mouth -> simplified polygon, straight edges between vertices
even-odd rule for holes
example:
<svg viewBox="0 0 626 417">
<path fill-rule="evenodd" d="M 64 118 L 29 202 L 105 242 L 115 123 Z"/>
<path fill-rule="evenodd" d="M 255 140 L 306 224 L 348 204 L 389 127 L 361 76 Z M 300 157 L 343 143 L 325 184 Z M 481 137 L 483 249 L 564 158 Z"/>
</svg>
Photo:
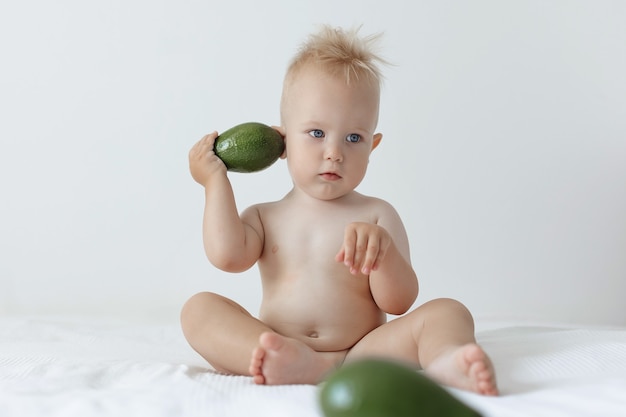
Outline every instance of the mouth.
<svg viewBox="0 0 626 417">
<path fill-rule="evenodd" d="M 341 179 L 342 177 L 336 173 L 332 172 L 324 172 L 318 175 L 325 180 L 330 181 L 335 181 Z"/>
</svg>

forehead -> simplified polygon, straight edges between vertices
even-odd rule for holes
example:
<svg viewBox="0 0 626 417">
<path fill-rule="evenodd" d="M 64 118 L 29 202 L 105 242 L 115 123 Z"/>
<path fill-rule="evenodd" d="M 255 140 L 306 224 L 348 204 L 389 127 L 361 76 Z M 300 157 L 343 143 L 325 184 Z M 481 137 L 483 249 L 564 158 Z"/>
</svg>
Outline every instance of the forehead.
<svg viewBox="0 0 626 417">
<path fill-rule="evenodd" d="M 283 89 L 282 106 L 283 111 L 294 106 L 318 103 L 322 101 L 334 100 L 353 103 L 359 107 L 364 105 L 377 111 L 380 97 L 379 85 L 370 79 L 351 77 L 350 81 L 343 73 L 332 73 L 320 66 L 310 65 L 299 69 L 286 77 Z"/>
<path fill-rule="evenodd" d="M 359 129 L 373 132 L 378 123 L 379 109 L 379 89 L 377 85 L 363 80 L 351 80 L 349 84 L 344 77 L 333 75 L 318 69 L 310 69 L 301 72 L 291 79 L 285 86 L 281 103 L 281 119 L 284 126 L 297 128 L 300 124 L 308 124 L 313 121 L 342 128 Z"/>
<path fill-rule="evenodd" d="M 339 88 L 343 90 L 362 91 L 367 94 L 377 97 L 379 94 L 379 89 L 378 82 L 365 74 L 348 73 L 341 69 L 337 68 L 327 68 L 321 65 L 312 63 L 307 65 L 303 65 L 289 73 L 285 79 L 285 88 L 288 90 L 293 88 L 300 89 L 310 88 L 314 89 L 327 87 L 330 88 Z"/>
</svg>

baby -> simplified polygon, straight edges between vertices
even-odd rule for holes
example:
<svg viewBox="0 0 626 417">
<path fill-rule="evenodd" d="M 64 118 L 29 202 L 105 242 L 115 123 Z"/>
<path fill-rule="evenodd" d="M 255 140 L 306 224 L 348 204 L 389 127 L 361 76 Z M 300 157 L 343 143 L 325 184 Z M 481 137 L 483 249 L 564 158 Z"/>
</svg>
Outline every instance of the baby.
<svg viewBox="0 0 626 417">
<path fill-rule="evenodd" d="M 281 200 L 254 205 L 239 214 L 225 165 L 212 151 L 217 132 L 206 135 L 189 151 L 190 173 L 205 190 L 203 237 L 206 256 L 215 267 L 228 272 L 242 272 L 257 264 L 262 278 L 263 297 L 258 320 L 234 301 L 210 292 L 197 294 L 185 303 L 181 315 L 182 328 L 189 344 L 219 372 L 252 376 L 256 384 L 315 384 L 345 362 L 369 356 L 386 357 L 416 365 L 442 384 L 487 395 L 498 394 L 493 367 L 486 353 L 475 343 L 473 317 L 461 303 L 450 299 L 436 299 L 408 312 L 418 295 L 418 280 L 411 264 L 408 238 L 402 222 L 394 208 L 387 202 L 354 191 L 365 176 L 371 152 L 381 143 L 382 134 L 376 132 L 379 110 L 381 74 L 378 65 L 383 62 L 371 49 L 376 37 L 359 37 L 358 32 L 325 27 L 307 40 L 289 67 L 284 82 L 281 104 L 281 126 L 276 128 L 284 137 L 286 147 L 284 155 L 294 186 Z M 387 322 L 387 314 L 402 316 Z"/>
</svg>

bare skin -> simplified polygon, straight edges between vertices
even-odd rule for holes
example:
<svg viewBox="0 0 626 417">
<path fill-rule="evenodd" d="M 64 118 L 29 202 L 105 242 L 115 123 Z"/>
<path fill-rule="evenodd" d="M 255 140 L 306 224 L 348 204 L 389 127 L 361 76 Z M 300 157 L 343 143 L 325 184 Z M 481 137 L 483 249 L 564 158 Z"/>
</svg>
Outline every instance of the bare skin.
<svg viewBox="0 0 626 417">
<path fill-rule="evenodd" d="M 283 111 L 283 126 L 278 129 L 285 138 L 287 163 L 294 185 L 292 190 L 279 201 L 254 205 L 239 214 L 225 167 L 212 151 L 217 133 L 206 135 L 190 151 L 190 168 L 193 178 L 205 188 L 205 208 L 203 228 L 205 251 L 210 261 L 222 270 L 238 273 L 258 264 L 263 286 L 263 298 L 258 320 L 233 301 L 213 293 L 198 293 L 185 304 L 181 317 L 184 334 L 191 345 L 218 371 L 251 376 L 257 384 L 316 384 L 344 362 L 373 355 L 399 359 L 420 367 L 443 384 L 487 395 L 497 395 L 494 369 L 486 353 L 476 344 L 472 316 L 459 302 L 447 299 L 433 300 L 408 313 L 418 295 L 418 281 L 410 262 L 409 244 L 405 229 L 395 209 L 383 200 L 365 196 L 354 191 L 365 175 L 370 154 L 380 143 L 382 135 L 375 132 L 378 115 L 378 88 L 366 83 L 354 82 L 350 85 L 315 68 L 304 70 L 290 83 Z M 386 313 L 403 316 L 386 323 Z"/>
</svg>

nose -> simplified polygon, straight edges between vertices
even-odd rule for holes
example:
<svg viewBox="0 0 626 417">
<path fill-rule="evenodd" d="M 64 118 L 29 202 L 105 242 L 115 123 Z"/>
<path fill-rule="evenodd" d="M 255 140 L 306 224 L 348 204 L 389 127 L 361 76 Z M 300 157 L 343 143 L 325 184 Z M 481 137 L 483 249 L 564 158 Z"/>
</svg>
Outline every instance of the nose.
<svg viewBox="0 0 626 417">
<path fill-rule="evenodd" d="M 340 145 L 332 141 L 328 141 L 325 148 L 324 159 L 335 162 L 342 162 L 343 158 L 342 150 Z"/>
</svg>

